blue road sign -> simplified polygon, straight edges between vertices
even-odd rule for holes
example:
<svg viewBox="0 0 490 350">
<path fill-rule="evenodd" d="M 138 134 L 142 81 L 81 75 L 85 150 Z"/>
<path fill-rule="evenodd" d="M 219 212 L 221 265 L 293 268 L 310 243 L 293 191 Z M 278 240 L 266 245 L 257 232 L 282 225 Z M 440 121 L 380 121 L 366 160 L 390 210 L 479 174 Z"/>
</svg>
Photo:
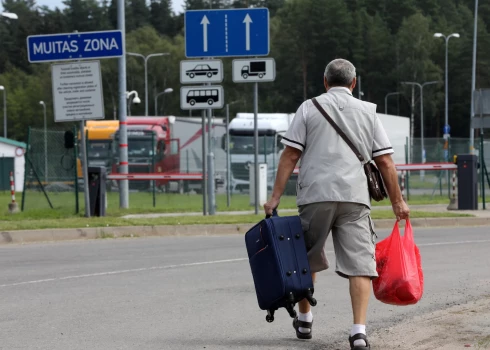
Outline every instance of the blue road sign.
<svg viewBox="0 0 490 350">
<path fill-rule="evenodd" d="M 185 43 L 186 57 L 216 57 L 239 56 L 265 56 L 269 54 L 269 10 L 266 8 L 250 9 L 214 10 L 207 10 L 185 11 Z"/>
<path fill-rule="evenodd" d="M 119 57 L 124 54 L 122 39 L 122 31 L 114 31 L 88 32 L 43 35 L 27 36 L 28 56 L 29 62 L 33 63 L 55 61 L 75 60 L 109 58 Z"/>
</svg>

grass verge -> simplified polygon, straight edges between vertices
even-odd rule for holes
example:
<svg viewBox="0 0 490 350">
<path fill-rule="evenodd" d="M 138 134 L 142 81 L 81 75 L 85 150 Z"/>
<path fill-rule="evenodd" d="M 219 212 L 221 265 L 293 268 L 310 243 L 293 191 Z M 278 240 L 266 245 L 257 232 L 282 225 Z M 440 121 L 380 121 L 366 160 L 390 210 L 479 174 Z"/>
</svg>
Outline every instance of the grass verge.
<svg viewBox="0 0 490 350">
<path fill-rule="evenodd" d="M 75 228 L 98 227 L 125 226 L 149 226 L 168 225 L 227 224 L 251 224 L 259 222 L 265 216 L 261 215 L 218 215 L 212 216 L 177 216 L 148 219 L 124 219 L 114 216 L 87 218 L 81 217 L 59 218 L 39 218 L 35 220 L 30 219 L 20 220 L 0 221 L 0 230 L 6 231 L 11 230 L 55 229 L 60 228 Z M 463 214 L 447 213 L 421 212 L 415 211 L 411 213 L 411 218 L 454 217 L 471 217 L 471 215 Z M 395 219 L 392 211 L 386 210 L 376 210 L 372 212 L 372 219 Z M 101 237 L 105 239 L 111 237 Z"/>
</svg>

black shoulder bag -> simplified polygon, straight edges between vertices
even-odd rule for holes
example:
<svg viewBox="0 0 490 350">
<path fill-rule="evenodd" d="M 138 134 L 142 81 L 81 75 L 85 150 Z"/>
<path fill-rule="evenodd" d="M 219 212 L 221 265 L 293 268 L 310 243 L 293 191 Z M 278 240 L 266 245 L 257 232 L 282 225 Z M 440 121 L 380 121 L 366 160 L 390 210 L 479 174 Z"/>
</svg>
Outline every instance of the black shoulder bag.
<svg viewBox="0 0 490 350">
<path fill-rule="evenodd" d="M 365 174 L 366 174 L 368 187 L 371 198 L 378 202 L 388 197 L 382 179 L 381 174 L 375 165 L 369 160 L 366 164 L 364 158 L 348 137 L 345 134 L 321 106 L 315 98 L 313 98 L 312 101 L 315 106 L 333 127 L 342 138 L 352 150 L 363 165 Z"/>
</svg>

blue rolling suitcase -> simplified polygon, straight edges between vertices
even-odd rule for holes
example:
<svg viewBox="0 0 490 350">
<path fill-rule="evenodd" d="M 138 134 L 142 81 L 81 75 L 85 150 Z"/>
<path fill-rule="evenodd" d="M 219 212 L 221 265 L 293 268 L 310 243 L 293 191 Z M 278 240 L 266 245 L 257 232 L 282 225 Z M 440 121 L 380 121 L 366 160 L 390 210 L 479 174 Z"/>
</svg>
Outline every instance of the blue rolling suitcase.
<svg viewBox="0 0 490 350">
<path fill-rule="evenodd" d="M 266 321 L 274 322 L 274 312 L 280 308 L 284 307 L 292 318 L 296 318 L 295 304 L 305 298 L 309 301 L 310 305 L 315 306 L 317 302 L 313 297 L 314 290 L 302 227 L 299 216 L 292 216 L 278 217 L 274 210 L 274 215 L 259 222 L 245 234 L 245 240 L 250 265 L 260 309 L 267 310 Z"/>
</svg>

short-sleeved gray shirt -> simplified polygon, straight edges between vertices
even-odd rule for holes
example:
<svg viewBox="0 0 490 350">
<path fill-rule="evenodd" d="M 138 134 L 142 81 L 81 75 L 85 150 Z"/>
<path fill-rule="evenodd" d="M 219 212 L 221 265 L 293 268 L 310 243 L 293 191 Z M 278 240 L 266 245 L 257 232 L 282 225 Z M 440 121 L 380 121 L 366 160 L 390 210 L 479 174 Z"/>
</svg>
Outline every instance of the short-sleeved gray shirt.
<svg viewBox="0 0 490 350">
<path fill-rule="evenodd" d="M 283 144 L 296 148 L 302 151 L 299 174 L 297 185 L 297 205 L 328 201 L 361 203 L 370 207 L 370 200 L 366 177 L 364 173 L 363 166 L 354 153 L 320 112 L 316 109 L 311 100 L 307 100 L 299 108 L 288 130 L 282 140 Z M 381 155 L 394 153 L 392 146 L 382 125 L 376 114 L 376 105 L 354 98 L 349 89 L 341 87 L 333 87 L 316 99 L 359 150 L 367 161 Z"/>
</svg>

